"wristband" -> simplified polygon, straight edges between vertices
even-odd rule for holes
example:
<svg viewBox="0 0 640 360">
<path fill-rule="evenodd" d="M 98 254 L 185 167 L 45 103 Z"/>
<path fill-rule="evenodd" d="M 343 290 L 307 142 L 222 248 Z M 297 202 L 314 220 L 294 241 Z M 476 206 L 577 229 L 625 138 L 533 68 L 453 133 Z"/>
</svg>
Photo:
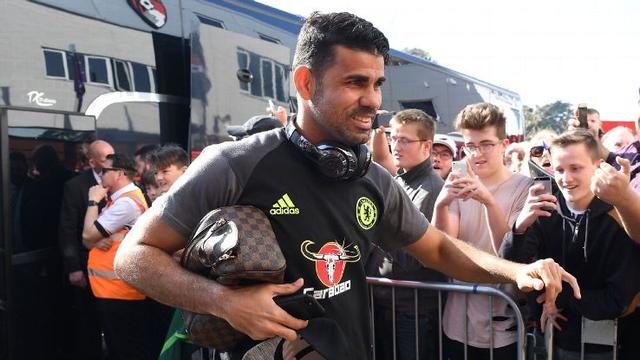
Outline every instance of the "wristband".
<svg viewBox="0 0 640 360">
<path fill-rule="evenodd" d="M 88 200 L 87 205 L 87 207 L 96 206 L 100 205 L 94 200 Z"/>
</svg>

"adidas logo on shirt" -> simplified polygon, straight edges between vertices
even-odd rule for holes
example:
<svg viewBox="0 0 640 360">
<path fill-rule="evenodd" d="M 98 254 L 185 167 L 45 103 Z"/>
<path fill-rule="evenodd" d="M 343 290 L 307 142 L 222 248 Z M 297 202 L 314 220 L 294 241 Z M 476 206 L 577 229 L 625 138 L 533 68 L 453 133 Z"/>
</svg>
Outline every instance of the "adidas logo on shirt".
<svg viewBox="0 0 640 360">
<path fill-rule="evenodd" d="M 288 194 L 284 194 L 276 203 L 274 203 L 270 212 L 271 215 L 299 215 L 300 211 L 294 204 Z"/>
</svg>

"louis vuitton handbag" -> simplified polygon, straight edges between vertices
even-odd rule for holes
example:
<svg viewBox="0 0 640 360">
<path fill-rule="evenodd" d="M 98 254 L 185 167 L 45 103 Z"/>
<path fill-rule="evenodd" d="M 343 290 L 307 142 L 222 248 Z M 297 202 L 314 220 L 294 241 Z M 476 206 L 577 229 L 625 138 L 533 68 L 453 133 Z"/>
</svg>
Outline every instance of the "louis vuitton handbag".
<svg viewBox="0 0 640 360">
<path fill-rule="evenodd" d="M 192 235 L 181 259 L 181 265 L 191 271 L 202 275 L 221 284 L 229 286 L 243 286 L 264 282 L 279 283 L 283 282 L 286 263 L 269 221 L 262 211 L 252 206 L 230 206 L 217 209 L 210 212 L 200 221 Z M 182 310 L 186 332 L 192 342 L 202 346 L 212 347 L 222 352 L 231 350 L 242 341 L 248 338 L 245 334 L 239 332 L 223 319 L 206 314 L 198 314 Z"/>
</svg>

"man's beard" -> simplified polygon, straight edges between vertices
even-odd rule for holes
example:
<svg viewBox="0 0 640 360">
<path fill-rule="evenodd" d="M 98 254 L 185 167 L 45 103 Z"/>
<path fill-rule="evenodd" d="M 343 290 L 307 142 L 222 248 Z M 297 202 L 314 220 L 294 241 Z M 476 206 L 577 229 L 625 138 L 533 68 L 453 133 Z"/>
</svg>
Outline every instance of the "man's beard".
<svg viewBox="0 0 640 360">
<path fill-rule="evenodd" d="M 320 126 L 330 135 L 332 140 L 348 145 L 355 145 L 367 143 L 370 139 L 371 135 L 370 131 L 365 134 L 357 133 L 351 133 L 346 126 L 340 126 L 339 120 L 342 120 L 346 122 L 351 120 L 353 116 L 371 117 L 375 116 L 376 110 L 370 108 L 362 107 L 349 111 L 346 117 L 342 118 L 333 112 L 330 105 L 325 104 L 321 88 L 314 95 L 312 99 L 312 104 L 311 111 L 316 122 Z"/>
</svg>

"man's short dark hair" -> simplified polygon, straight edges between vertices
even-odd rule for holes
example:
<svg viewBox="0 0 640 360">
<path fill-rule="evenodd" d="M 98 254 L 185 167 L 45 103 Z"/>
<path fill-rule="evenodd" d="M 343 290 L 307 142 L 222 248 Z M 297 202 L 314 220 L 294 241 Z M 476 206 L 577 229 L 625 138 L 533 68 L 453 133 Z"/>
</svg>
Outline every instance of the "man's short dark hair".
<svg viewBox="0 0 640 360">
<path fill-rule="evenodd" d="M 314 74 L 315 79 L 319 79 L 326 68 L 334 61 L 334 45 L 340 45 L 353 50 L 359 50 L 383 57 L 386 65 L 389 58 L 389 44 L 387 39 L 381 31 L 374 27 L 372 23 L 347 12 L 324 14 L 313 12 L 303 25 L 299 34 L 293 64 L 294 68 L 300 65 L 308 66 Z"/>
<path fill-rule="evenodd" d="M 149 157 L 149 159 L 153 166 L 158 170 L 162 170 L 172 165 L 174 165 L 179 168 L 189 165 L 189 157 L 186 151 L 177 145 L 175 144 L 167 144 L 153 151 Z"/>
<path fill-rule="evenodd" d="M 130 181 L 133 181 L 137 173 L 136 170 L 135 162 L 132 158 L 125 154 L 121 154 L 115 153 L 117 154 L 110 154 L 106 156 L 106 160 L 111 160 L 112 162 L 111 168 L 124 170 L 123 171 Z"/>
<path fill-rule="evenodd" d="M 161 147 L 160 146 L 156 144 L 146 144 L 148 145 L 144 145 L 137 150 L 135 151 L 134 156 L 140 156 L 144 161 L 146 158 L 147 154 L 151 153 L 151 152 L 156 150 Z"/>
<path fill-rule="evenodd" d="M 594 108 L 589 108 L 587 109 L 587 113 L 588 115 L 592 115 L 594 114 L 598 115 L 599 118 L 600 116 L 600 115 L 599 111 Z"/>
</svg>

